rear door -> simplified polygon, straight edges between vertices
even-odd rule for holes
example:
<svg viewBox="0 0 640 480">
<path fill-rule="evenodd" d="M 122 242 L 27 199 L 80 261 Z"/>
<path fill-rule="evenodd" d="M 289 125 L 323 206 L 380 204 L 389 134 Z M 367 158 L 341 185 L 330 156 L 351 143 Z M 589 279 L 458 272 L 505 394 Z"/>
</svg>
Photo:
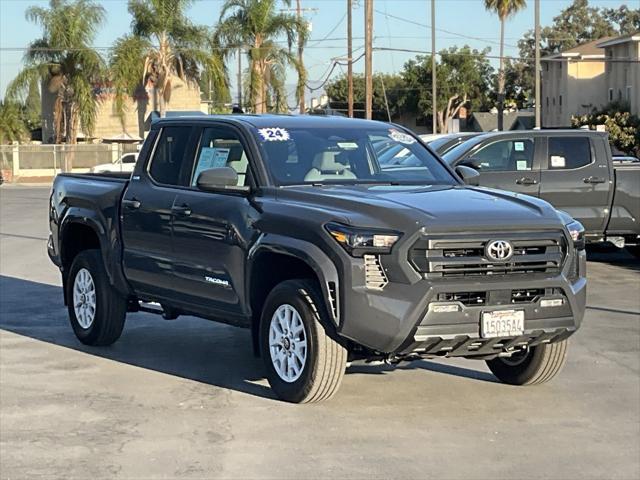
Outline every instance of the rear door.
<svg viewBox="0 0 640 480">
<path fill-rule="evenodd" d="M 587 233 L 599 234 L 603 232 L 609 212 L 611 185 L 609 167 L 606 155 L 596 155 L 596 146 L 590 136 L 566 135 L 548 136 L 546 160 L 541 175 L 540 196 L 559 209 L 564 210 L 583 224 Z"/>
<path fill-rule="evenodd" d="M 173 278 L 171 261 L 172 253 L 172 209 L 183 174 L 184 166 L 190 164 L 189 157 L 193 155 L 192 126 L 168 126 L 155 133 L 155 144 L 149 160 L 143 167 L 136 170 L 123 197 L 121 210 L 122 220 L 122 232 L 124 248 L 123 261 L 126 276 L 138 294 L 156 299 L 163 299 L 171 296 Z"/>
<path fill-rule="evenodd" d="M 539 160 L 535 155 L 537 138 L 515 137 L 494 139 L 482 144 L 471 151 L 456 164 L 473 163 L 480 173 L 480 185 L 488 187 L 512 191 L 535 196 L 539 194 L 540 171 Z"/>
<path fill-rule="evenodd" d="M 174 203 L 173 239 L 174 289 L 181 294 L 181 301 L 188 302 L 191 310 L 212 313 L 229 323 L 243 323 L 245 264 L 254 229 L 255 211 L 250 204 L 246 193 L 236 191 L 212 192 L 199 191 L 195 186 L 198 175 L 203 169 L 228 166 L 237 171 L 239 186 L 250 186 L 252 178 L 247 149 L 240 132 L 233 127 L 221 123 L 203 128 L 201 134 L 187 189 L 182 189 L 176 197 Z"/>
</svg>

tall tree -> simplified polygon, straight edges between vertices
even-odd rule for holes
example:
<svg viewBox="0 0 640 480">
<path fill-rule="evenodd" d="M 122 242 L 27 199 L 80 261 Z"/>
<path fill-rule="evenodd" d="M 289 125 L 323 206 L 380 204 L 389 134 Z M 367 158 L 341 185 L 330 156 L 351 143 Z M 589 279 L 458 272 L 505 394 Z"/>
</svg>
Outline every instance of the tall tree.
<svg viewBox="0 0 640 480">
<path fill-rule="evenodd" d="M 303 37 L 302 45 L 306 43 L 308 29 L 305 22 L 293 15 L 276 12 L 276 0 L 226 0 L 223 4 L 215 35 L 216 42 L 226 48 L 227 55 L 231 55 L 237 48 L 246 49 L 249 62 L 249 103 L 255 113 L 263 113 L 269 110 L 270 105 L 278 111 L 286 110 L 286 93 L 284 88 L 286 68 L 291 65 L 297 70 L 299 82 L 303 82 L 307 75 L 291 48 L 299 36 Z M 284 36 L 288 46 L 282 46 L 279 42 Z M 282 0 L 286 6 L 290 6 L 290 0 Z"/>
<path fill-rule="evenodd" d="M 459 48 L 455 47 L 439 52 L 440 61 L 437 65 L 436 69 L 438 89 L 437 104 L 438 108 L 437 115 L 438 130 L 442 133 L 448 132 L 450 122 L 459 112 L 462 107 L 466 107 L 472 110 L 483 110 L 488 108 L 490 100 L 489 96 L 491 80 L 495 74 L 486 56 L 489 49 L 479 51 L 466 46 Z M 405 90 L 399 101 L 401 108 L 414 112 L 425 117 L 430 115 L 432 108 L 431 79 L 431 56 L 419 56 L 405 64 L 401 74 L 405 82 Z"/>
<path fill-rule="evenodd" d="M 104 74 L 104 62 L 98 53 L 91 47 L 97 30 L 104 23 L 105 13 L 104 8 L 89 0 L 50 0 L 48 8 L 36 6 L 29 7 L 26 12 L 27 19 L 41 26 L 44 35 L 30 44 L 24 59 L 25 67 L 11 83 L 7 91 L 9 98 L 15 98 L 27 93 L 30 86 L 36 81 L 42 82 L 44 88 L 56 95 L 54 107 L 54 137 L 56 142 L 76 143 L 79 125 L 91 136 L 95 125 L 98 100 L 93 93 L 93 85 Z"/>
<path fill-rule="evenodd" d="M 526 7 L 526 0 L 484 0 L 485 8 L 496 13 L 500 20 L 500 62 L 497 80 L 498 112 L 498 130 L 503 130 L 503 116 L 505 92 L 504 52 L 504 37 L 505 23 L 508 17 L 512 16 L 520 10 Z"/>
<path fill-rule="evenodd" d="M 183 81 L 196 83 L 203 72 L 212 83 L 212 88 L 219 90 L 227 90 L 227 77 L 222 56 L 219 50 L 210 44 L 210 34 L 206 28 L 192 24 L 186 16 L 186 11 L 194 0 L 129 0 L 128 9 L 133 18 L 131 34 L 126 35 L 117 40 L 114 46 L 110 60 L 112 78 L 116 96 L 116 108 L 123 118 L 126 98 L 133 95 L 141 87 L 153 86 L 153 109 L 159 111 L 161 116 L 166 116 L 166 103 L 170 101 L 173 82 L 176 77 Z"/>
</svg>

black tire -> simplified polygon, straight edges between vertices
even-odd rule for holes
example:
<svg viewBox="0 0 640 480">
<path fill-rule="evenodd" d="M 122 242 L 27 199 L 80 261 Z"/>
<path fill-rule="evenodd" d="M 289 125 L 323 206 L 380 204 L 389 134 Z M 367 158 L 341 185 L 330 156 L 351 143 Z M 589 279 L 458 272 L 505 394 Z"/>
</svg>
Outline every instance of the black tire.
<svg viewBox="0 0 640 480">
<path fill-rule="evenodd" d="M 127 307 L 126 299 L 122 296 L 110 285 L 99 250 L 85 250 L 78 254 L 73 261 L 71 266 L 66 284 L 66 296 L 70 322 L 76 336 L 83 344 L 95 346 L 111 345 L 119 338 L 123 330 Z M 81 270 L 88 271 L 94 285 L 95 297 L 95 306 L 93 320 L 86 328 L 81 323 L 76 315 L 76 309 L 74 303 L 74 289 L 76 278 Z"/>
<path fill-rule="evenodd" d="M 640 259 L 640 246 L 630 246 L 626 247 L 626 250 L 637 259 Z"/>
<path fill-rule="evenodd" d="M 323 401 L 332 397 L 338 390 L 345 372 L 347 357 L 347 350 L 335 337 L 330 328 L 330 324 L 324 303 L 315 282 L 308 280 L 287 280 L 276 286 L 267 297 L 261 317 L 260 332 L 261 355 L 265 365 L 268 380 L 273 390 L 280 399 L 294 403 L 310 403 Z M 269 334 L 274 315 L 279 308 L 289 305 L 298 313 L 303 326 L 306 343 L 306 360 L 300 371 L 298 378 L 293 381 L 285 381 L 276 370 L 269 343 Z"/>
<path fill-rule="evenodd" d="M 505 383 L 513 385 L 532 385 L 544 383 L 552 379 L 560 372 L 566 361 L 567 339 L 556 343 L 539 345 L 531 348 L 526 352 L 520 355 L 516 354 L 511 358 L 504 358 L 498 357 L 486 362 L 489 368 L 498 379 Z"/>
</svg>

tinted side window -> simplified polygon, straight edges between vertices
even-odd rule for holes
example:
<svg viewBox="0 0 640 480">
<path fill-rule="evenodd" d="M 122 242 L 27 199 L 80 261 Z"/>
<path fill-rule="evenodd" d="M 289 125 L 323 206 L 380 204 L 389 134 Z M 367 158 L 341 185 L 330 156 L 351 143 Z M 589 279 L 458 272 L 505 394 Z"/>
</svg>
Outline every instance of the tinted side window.
<svg viewBox="0 0 640 480">
<path fill-rule="evenodd" d="M 573 169 L 585 166 L 591 163 L 591 151 L 589 138 L 585 137 L 549 137 L 549 168 L 554 169 Z"/>
<path fill-rule="evenodd" d="M 195 186 L 199 175 L 204 170 L 213 168 L 230 167 L 234 169 L 238 175 L 238 186 L 249 186 L 248 174 L 248 158 L 244 148 L 238 136 L 233 130 L 222 127 L 204 129 L 196 157 L 196 161 L 192 172 L 190 185 Z"/>
<path fill-rule="evenodd" d="M 532 170 L 534 153 L 534 143 L 532 139 L 512 139 L 495 142 L 481 148 L 476 152 L 469 157 L 479 164 L 481 171 L 521 171 Z"/>
<path fill-rule="evenodd" d="M 149 169 L 149 174 L 156 182 L 167 185 L 181 185 L 180 176 L 181 168 L 186 161 L 185 156 L 188 150 L 188 142 L 191 131 L 191 127 L 164 127 L 157 145 Z"/>
</svg>

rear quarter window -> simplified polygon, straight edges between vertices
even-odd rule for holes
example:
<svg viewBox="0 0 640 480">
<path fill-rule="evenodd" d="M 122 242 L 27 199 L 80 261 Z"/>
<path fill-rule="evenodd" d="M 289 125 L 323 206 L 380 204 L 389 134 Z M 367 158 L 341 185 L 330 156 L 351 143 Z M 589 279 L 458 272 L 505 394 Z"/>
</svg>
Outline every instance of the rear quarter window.
<svg viewBox="0 0 640 480">
<path fill-rule="evenodd" d="M 589 165 L 592 161 L 590 141 L 589 137 L 550 137 L 548 141 L 548 161 L 549 169 L 574 169 Z"/>
</svg>

